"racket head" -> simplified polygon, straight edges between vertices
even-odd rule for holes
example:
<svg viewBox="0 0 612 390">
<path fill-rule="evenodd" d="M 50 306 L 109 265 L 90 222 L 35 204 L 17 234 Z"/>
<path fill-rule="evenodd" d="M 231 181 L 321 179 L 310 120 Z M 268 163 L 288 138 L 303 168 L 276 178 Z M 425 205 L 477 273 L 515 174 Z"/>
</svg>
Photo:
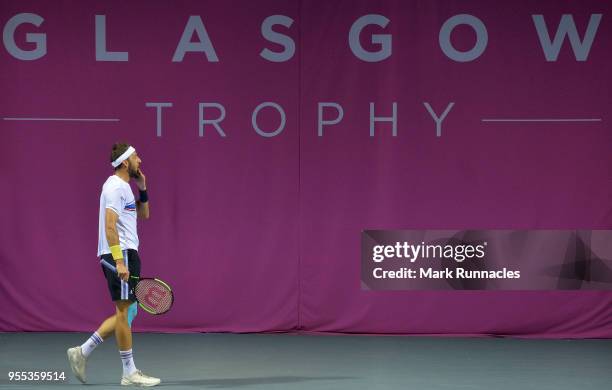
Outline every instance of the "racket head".
<svg viewBox="0 0 612 390">
<path fill-rule="evenodd" d="M 151 314 L 156 315 L 167 313 L 173 305 L 174 299 L 174 295 L 172 290 L 168 284 L 157 278 L 141 278 L 135 287 L 135 295 L 141 308 Z"/>
</svg>

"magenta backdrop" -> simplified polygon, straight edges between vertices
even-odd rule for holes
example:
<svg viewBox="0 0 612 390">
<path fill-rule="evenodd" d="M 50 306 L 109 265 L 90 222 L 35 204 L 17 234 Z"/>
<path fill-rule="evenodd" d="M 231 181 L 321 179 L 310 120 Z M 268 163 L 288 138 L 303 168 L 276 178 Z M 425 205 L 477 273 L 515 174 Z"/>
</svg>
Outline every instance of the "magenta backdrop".
<svg viewBox="0 0 612 390">
<path fill-rule="evenodd" d="M 38 14 L 45 20 L 39 28 L 28 23 L 17 28 L 14 40 L 25 51 L 35 47 L 26 41 L 26 33 L 46 33 L 47 53 L 41 58 L 25 62 L 0 49 L 0 135 L 2 142 L 0 186 L 0 259 L 3 271 L 0 277 L 0 331 L 90 331 L 113 310 L 96 257 L 98 201 L 102 183 L 112 172 L 107 160 L 111 144 L 120 139 L 133 143 L 142 159 L 151 198 L 151 220 L 139 222 L 143 274 L 160 276 L 174 286 L 177 302 L 170 315 L 154 317 L 141 314 L 135 322 L 136 331 L 204 331 L 258 332 L 295 330 L 368 333 L 455 334 L 505 334 L 544 337 L 612 337 L 612 292 L 364 291 L 360 289 L 360 236 L 362 229 L 612 229 L 612 163 L 610 126 L 612 37 L 611 4 L 598 1 L 567 2 L 411 1 L 275 1 L 212 2 L 30 1 L 0 4 L 0 25 L 20 13 Z M 443 23 L 458 14 L 472 14 L 486 26 L 488 41 L 485 51 L 471 62 L 454 61 L 442 51 L 438 39 Z M 556 61 L 547 61 L 531 15 L 543 14 L 552 40 L 563 14 L 572 14 L 581 40 L 592 14 L 603 14 L 586 60 L 578 62 L 566 36 Z M 387 27 L 367 26 L 360 35 L 363 49 L 374 52 L 381 46 L 369 41 L 373 34 L 391 34 L 392 55 L 379 62 L 364 62 L 351 51 L 348 40 L 352 23 L 366 14 L 379 14 L 389 19 Z M 203 53 L 187 53 L 181 63 L 171 61 L 190 15 L 200 15 L 220 61 L 209 63 Z M 293 20 L 291 27 L 275 26 L 273 30 L 294 40 L 296 53 L 285 62 L 272 62 L 259 55 L 263 48 L 282 53 L 283 47 L 262 37 L 261 22 L 271 15 L 285 15 Z M 279 104 L 287 117 L 283 132 L 273 137 L 261 137 L 253 128 L 250 115 L 263 101 Z M 129 62 L 96 62 L 95 15 L 106 15 L 107 50 L 129 52 Z M 209 124 L 199 138 L 198 107 L 200 101 L 224 105 L 223 138 Z M 333 102 L 343 107 L 344 119 L 316 134 L 319 102 Z M 456 50 L 467 51 L 477 42 L 474 31 L 465 25 L 456 28 L 450 38 Z M 393 102 L 397 103 L 397 137 L 391 135 L 391 122 L 377 122 L 374 137 L 370 137 L 370 102 L 377 116 L 391 116 Z M 262 110 L 256 123 L 268 133 L 280 126 L 279 114 L 269 107 Z M 578 122 L 486 122 L 492 118 L 577 118 L 597 120 Z M 22 118 L 117 118 L 112 122 L 15 121 Z M 172 102 L 163 112 L 162 135 L 157 137 L 155 109 L 144 106 L 148 102 Z M 440 138 L 425 102 L 440 116 L 450 102 L 454 103 L 443 123 Z M 326 107 L 323 118 L 333 121 L 337 111 Z M 205 116 L 212 119 L 219 113 L 212 108 Z"/>
</svg>

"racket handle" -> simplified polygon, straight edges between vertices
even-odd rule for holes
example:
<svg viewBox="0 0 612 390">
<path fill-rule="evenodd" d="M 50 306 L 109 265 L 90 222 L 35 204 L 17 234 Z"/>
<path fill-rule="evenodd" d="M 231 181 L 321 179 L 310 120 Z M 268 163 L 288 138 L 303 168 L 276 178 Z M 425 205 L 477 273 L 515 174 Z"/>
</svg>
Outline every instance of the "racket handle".
<svg viewBox="0 0 612 390">
<path fill-rule="evenodd" d="M 117 271 L 116 267 L 110 264 L 110 263 L 103 259 L 101 259 L 100 262 L 103 266 L 115 273 L 117 273 Z M 130 278 L 137 279 L 141 279 L 137 276 L 134 276 L 130 275 Z"/>
<path fill-rule="evenodd" d="M 117 271 L 116 267 L 107 262 L 106 260 L 102 259 L 101 258 L 100 262 L 103 266 L 112 271 L 116 273 L 117 273 Z"/>
</svg>

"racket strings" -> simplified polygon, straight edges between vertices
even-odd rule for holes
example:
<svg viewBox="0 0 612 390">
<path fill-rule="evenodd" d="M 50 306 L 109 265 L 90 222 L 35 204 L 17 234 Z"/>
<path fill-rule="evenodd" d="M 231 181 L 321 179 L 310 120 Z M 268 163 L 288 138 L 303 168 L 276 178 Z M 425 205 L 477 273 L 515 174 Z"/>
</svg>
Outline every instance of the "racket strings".
<svg viewBox="0 0 612 390">
<path fill-rule="evenodd" d="M 155 279 L 141 279 L 139 283 L 136 285 L 135 294 L 140 304 L 146 306 L 149 310 L 155 314 L 161 314 L 167 312 L 173 304 L 173 294 L 166 284 Z"/>
</svg>

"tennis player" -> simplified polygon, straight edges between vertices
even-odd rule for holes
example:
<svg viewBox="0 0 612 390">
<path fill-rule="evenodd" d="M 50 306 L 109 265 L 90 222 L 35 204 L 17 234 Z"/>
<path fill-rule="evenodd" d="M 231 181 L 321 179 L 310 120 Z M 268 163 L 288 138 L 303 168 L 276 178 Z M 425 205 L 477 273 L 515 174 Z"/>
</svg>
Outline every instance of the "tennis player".
<svg viewBox="0 0 612 390">
<path fill-rule="evenodd" d="M 99 328 L 81 345 L 66 350 L 72 371 L 82 383 L 86 383 L 86 365 L 87 359 L 95 348 L 114 333 L 116 337 L 123 369 L 120 385 L 154 386 L 160 383 L 160 379 L 143 374 L 135 365 L 132 350 L 132 342 L 131 323 L 137 311 L 137 304 L 133 289 L 136 279 L 130 279 L 129 275 L 140 276 L 140 260 L 138 254 L 137 218 L 149 219 L 149 207 L 145 176 L 140 169 L 141 160 L 133 147 L 124 143 L 113 144 L 110 161 L 116 172 L 103 185 L 100 199 L 98 255 L 112 264 L 116 263 L 117 273 L 102 267 L 112 299 L 115 305 L 116 313 L 102 322 Z M 136 202 L 129 183 L 133 178 L 139 190 L 139 201 Z"/>
</svg>

